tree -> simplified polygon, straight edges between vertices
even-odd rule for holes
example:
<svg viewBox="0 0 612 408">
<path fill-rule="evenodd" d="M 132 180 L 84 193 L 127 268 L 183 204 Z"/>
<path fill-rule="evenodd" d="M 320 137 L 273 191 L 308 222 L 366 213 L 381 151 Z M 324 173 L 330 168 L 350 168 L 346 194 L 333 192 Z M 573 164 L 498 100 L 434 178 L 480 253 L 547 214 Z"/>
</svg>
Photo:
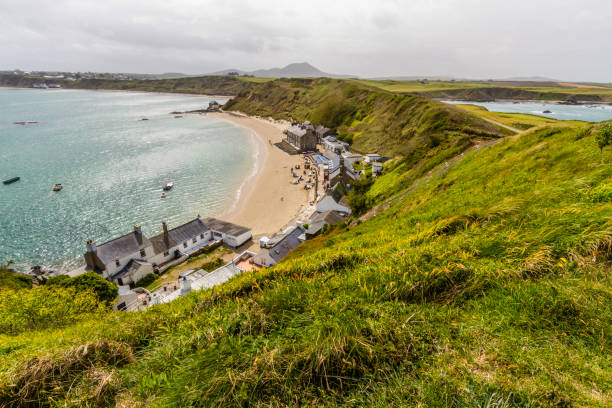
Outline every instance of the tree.
<svg viewBox="0 0 612 408">
<path fill-rule="evenodd" d="M 609 123 L 602 126 L 597 133 L 595 139 L 601 152 L 603 152 L 603 148 L 612 144 L 612 124 Z"/>
<path fill-rule="evenodd" d="M 71 278 L 65 275 L 61 275 L 50 279 L 47 283 L 49 285 L 69 288 L 73 288 L 79 292 L 89 290 L 93 291 L 101 302 L 112 302 L 117 296 L 118 292 L 118 288 L 116 284 L 108 281 L 94 272 L 90 272 Z"/>
</svg>

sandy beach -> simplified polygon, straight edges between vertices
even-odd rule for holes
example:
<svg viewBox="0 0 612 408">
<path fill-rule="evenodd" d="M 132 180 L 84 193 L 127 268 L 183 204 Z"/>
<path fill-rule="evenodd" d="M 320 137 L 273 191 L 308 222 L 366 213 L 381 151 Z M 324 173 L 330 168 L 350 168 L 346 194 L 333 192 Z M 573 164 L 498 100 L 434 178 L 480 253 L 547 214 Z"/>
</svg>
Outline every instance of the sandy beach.
<svg viewBox="0 0 612 408">
<path fill-rule="evenodd" d="M 254 238 L 266 235 L 270 236 L 281 231 L 303 217 L 311 208 L 308 203 L 313 199 L 313 190 L 304 190 L 304 182 L 297 185 L 289 183 L 292 179 L 290 169 L 297 164 L 303 165 L 303 157 L 299 155 L 290 155 L 273 145 L 282 140 L 287 124 L 239 114 L 222 112 L 223 113 L 208 113 L 207 116 L 231 122 L 251 131 L 258 150 L 255 170 L 242 187 L 239 198 L 234 206 L 219 216 L 222 218 L 252 228 Z"/>
</svg>

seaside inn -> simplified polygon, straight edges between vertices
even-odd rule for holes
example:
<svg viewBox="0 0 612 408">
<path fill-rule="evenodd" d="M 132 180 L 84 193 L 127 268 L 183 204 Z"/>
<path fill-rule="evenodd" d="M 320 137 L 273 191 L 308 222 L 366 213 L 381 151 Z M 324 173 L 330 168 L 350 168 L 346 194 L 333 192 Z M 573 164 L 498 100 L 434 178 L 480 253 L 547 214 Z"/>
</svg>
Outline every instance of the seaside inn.
<svg viewBox="0 0 612 408">
<path fill-rule="evenodd" d="M 190 256 L 202 249 L 211 247 L 223 243 L 233 248 L 238 247 L 252 238 L 251 229 L 213 218 L 197 218 L 170 230 L 163 221 L 163 233 L 150 238 L 143 233 L 140 225 L 134 225 L 134 229 L 129 233 L 99 245 L 90 240 L 86 244 L 87 251 L 84 255 L 86 265 L 83 271 L 92 270 L 98 273 L 106 279 L 121 285 L 133 286 L 137 281 L 154 272 L 161 272 L 172 266 L 184 261 Z"/>
</svg>

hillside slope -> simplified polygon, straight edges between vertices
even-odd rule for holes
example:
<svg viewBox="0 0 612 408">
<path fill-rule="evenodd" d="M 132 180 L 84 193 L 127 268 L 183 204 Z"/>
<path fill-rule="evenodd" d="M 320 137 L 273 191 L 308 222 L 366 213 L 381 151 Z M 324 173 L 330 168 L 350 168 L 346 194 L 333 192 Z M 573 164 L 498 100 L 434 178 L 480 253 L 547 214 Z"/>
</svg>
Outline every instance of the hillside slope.
<svg viewBox="0 0 612 408">
<path fill-rule="evenodd" d="M 475 140 L 497 138 L 511 133 L 476 116 L 451 106 L 414 95 L 400 95 L 370 87 L 351 81 L 323 79 L 277 80 L 256 85 L 239 94 L 224 106 L 224 110 L 235 110 L 254 115 L 300 121 L 309 120 L 316 124 L 322 124 L 337 130 L 343 139 L 352 142 L 352 150 L 363 153 L 377 153 L 389 156 L 414 156 L 421 159 L 427 151 L 440 145 L 455 152 L 463 150 L 472 144 Z"/>
<path fill-rule="evenodd" d="M 245 79 L 233 77 L 215 76 L 205 76 L 203 77 L 192 77 L 152 80 L 121 80 L 99 79 L 80 79 L 76 81 L 58 80 L 52 80 L 67 89 L 117 90 L 156 92 L 186 93 L 216 95 L 235 95 L 248 89 L 254 83 L 249 79 Z M 37 77 L 33 77 L 10 75 L 0 75 L 0 86 L 19 87 L 31 88 L 34 84 L 46 81 Z"/>
<path fill-rule="evenodd" d="M 612 363 L 610 356 L 612 329 L 612 165 L 612 150 L 600 153 L 587 127 L 537 129 L 467 153 L 451 167 L 419 179 L 420 184 L 400 183 L 387 208 L 370 220 L 339 227 L 297 248 L 288 259 L 272 269 L 244 274 L 213 290 L 195 292 L 172 303 L 137 313 L 84 314 L 52 327 L 45 321 L 25 332 L 1 335 L 0 406 L 267 406 L 576 407 L 609 407 L 612 403 Z M 391 174 L 378 179 L 368 194 L 385 188 L 396 179 Z"/>
</svg>

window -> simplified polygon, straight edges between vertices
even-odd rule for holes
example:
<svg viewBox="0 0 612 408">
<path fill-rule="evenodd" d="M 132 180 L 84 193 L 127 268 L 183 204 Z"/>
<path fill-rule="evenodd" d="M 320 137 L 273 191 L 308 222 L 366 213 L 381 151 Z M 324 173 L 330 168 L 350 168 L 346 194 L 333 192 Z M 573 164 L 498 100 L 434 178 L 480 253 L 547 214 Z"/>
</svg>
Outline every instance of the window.
<svg viewBox="0 0 612 408">
<path fill-rule="evenodd" d="M 184 248 L 187 248 L 188 245 L 187 242 L 184 242 L 183 245 Z"/>
<path fill-rule="evenodd" d="M 141 257 L 145 257 L 146 255 L 145 250 L 143 249 L 140 250 L 140 255 Z"/>
<path fill-rule="evenodd" d="M 118 268 L 120 266 L 120 262 L 117 258 L 117 260 L 115 260 L 115 264 Z"/>
<path fill-rule="evenodd" d="M 193 243 L 196 243 L 197 242 L 197 238 L 194 237 L 192 240 Z"/>
<path fill-rule="evenodd" d="M 169 256 L 169 251 L 165 251 L 163 254 L 165 257 L 168 256 Z"/>
</svg>

